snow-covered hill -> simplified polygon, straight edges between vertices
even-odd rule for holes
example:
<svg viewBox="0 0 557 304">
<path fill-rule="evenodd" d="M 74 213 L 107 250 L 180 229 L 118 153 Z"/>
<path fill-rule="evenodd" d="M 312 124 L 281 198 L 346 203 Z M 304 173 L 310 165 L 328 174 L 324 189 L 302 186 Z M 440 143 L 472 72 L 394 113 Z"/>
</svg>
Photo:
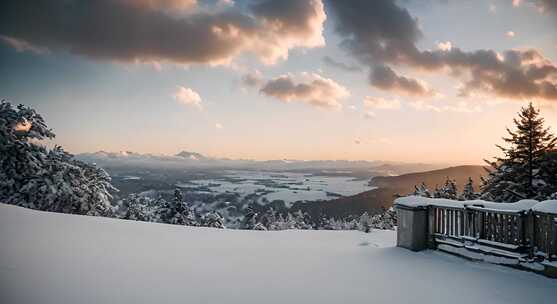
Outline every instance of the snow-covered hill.
<svg viewBox="0 0 557 304">
<path fill-rule="evenodd" d="M 374 231 L 369 234 L 353 231 L 291 231 L 269 232 L 210 229 L 127 221 L 114 219 L 39 212 L 13 206 L 0 204 L 0 303 L 57 303 L 351 303 L 555 303 L 557 281 L 534 274 L 493 265 L 471 262 L 436 252 L 415 253 L 395 247 L 395 231 Z"/>
</svg>

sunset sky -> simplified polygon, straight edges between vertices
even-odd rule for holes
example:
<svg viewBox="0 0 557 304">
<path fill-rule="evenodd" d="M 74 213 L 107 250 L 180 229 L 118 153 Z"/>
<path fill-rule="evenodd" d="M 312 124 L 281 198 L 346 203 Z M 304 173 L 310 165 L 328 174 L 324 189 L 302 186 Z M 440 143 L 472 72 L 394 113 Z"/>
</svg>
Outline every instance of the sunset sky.
<svg viewBox="0 0 557 304">
<path fill-rule="evenodd" d="M 319 159 L 382 160 L 463 164 L 476 164 L 498 153 L 495 147 L 519 108 L 531 100 L 540 107 L 548 125 L 557 130 L 557 65 L 557 0 L 446 1 L 436 0 L 365 1 L 315 0 L 167 0 L 31 1 L 3 1 L 0 5 L 0 97 L 37 108 L 57 135 L 56 142 L 72 153 L 127 150 L 144 153 L 174 154 L 184 149 L 218 157 L 261 159 Z"/>
</svg>

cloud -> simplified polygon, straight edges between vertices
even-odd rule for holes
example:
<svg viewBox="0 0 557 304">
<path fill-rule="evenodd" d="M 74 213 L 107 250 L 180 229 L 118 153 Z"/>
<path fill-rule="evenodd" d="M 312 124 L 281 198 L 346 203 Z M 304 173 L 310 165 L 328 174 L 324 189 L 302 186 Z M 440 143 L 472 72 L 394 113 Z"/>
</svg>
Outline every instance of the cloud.
<svg viewBox="0 0 557 304">
<path fill-rule="evenodd" d="M 355 72 L 362 71 L 362 69 L 360 66 L 345 64 L 347 63 L 337 61 L 335 60 L 329 56 L 326 56 L 322 58 L 324 62 L 325 63 L 330 66 L 343 70 L 351 72 Z"/>
<path fill-rule="evenodd" d="M 500 53 L 487 49 L 472 51 L 464 51 L 451 44 L 438 45 L 438 50 L 419 50 L 416 45 L 418 41 L 423 35 L 416 21 L 405 8 L 399 7 L 395 1 L 385 0 L 370 1 L 360 0 L 351 1 L 329 1 L 332 11 L 336 16 L 335 30 L 342 38 L 341 47 L 345 48 L 353 57 L 370 68 L 369 84 L 380 89 L 415 95 L 431 95 L 434 90 L 428 89 L 422 81 L 395 74 L 393 66 L 430 72 L 442 72 L 458 79 L 461 85 L 460 96 L 467 96 L 473 93 L 487 93 L 497 97 L 515 99 L 536 98 L 548 100 L 557 100 L 557 66 L 535 49 L 519 49 L 508 50 Z"/>
<path fill-rule="evenodd" d="M 70 0 L 60 1 L 38 0 L 31 5 L 25 1 L 7 0 L 0 3 L 0 35 L 52 50 L 65 51 L 95 59 L 131 62 L 166 62 L 182 64 L 227 64 L 240 54 L 251 53 L 258 57 L 263 63 L 272 64 L 287 57 L 292 48 L 312 48 L 324 45 L 323 26 L 326 16 L 321 0 L 280 0 L 248 1 L 242 10 L 234 6 L 227 6 L 215 11 L 200 9 L 195 5 L 196 1 L 178 0 L 106 0 L 88 1 Z M 173 10 L 179 6 L 182 10 Z"/>
<path fill-rule="evenodd" d="M 283 75 L 268 81 L 264 84 L 260 90 L 262 94 L 272 97 L 284 102 L 300 102 L 307 103 L 314 106 L 325 108 L 341 108 L 342 106 L 339 100 L 350 96 L 350 92 L 343 86 L 337 83 L 333 79 L 326 78 L 314 73 L 302 73 L 297 77 L 290 75 Z"/>
<path fill-rule="evenodd" d="M 373 70 L 370 76 L 370 83 L 374 86 L 383 90 L 396 91 L 407 95 L 420 96 L 431 96 L 435 95 L 435 92 L 429 88 L 425 82 L 419 80 L 397 75 L 390 67 L 384 66 L 376 66 Z"/>
<path fill-rule="evenodd" d="M 18 52 L 24 52 L 28 51 L 37 54 L 44 54 L 48 53 L 48 49 L 36 46 L 26 41 L 15 38 L 0 35 L 0 42 L 1 42 L 13 48 Z"/>
<path fill-rule="evenodd" d="M 376 114 L 375 113 L 371 111 L 366 111 L 368 112 L 364 113 L 364 118 L 367 119 L 372 119 L 376 117 Z"/>
<path fill-rule="evenodd" d="M 127 5 L 135 6 L 139 8 L 145 9 L 164 10 L 191 10 L 196 8 L 198 4 L 196 0 L 114 0 L 116 1 L 121 2 Z"/>
<path fill-rule="evenodd" d="M 511 38 L 515 37 L 515 32 L 513 31 L 508 31 L 506 34 L 507 37 Z"/>
<path fill-rule="evenodd" d="M 173 96 L 175 100 L 182 104 L 195 107 L 199 109 L 202 109 L 202 103 L 201 105 L 202 100 L 200 95 L 192 89 L 181 86 L 177 86 L 177 90 Z"/>
<path fill-rule="evenodd" d="M 557 13 L 557 1 L 555 0 L 528 0 L 524 1 L 518 0 L 513 0 L 512 5 L 513 3 L 513 7 L 518 7 L 522 5 L 523 4 L 528 7 L 536 9 L 538 12 L 543 13 Z"/>
<path fill-rule="evenodd" d="M 445 41 L 447 42 L 439 42 L 437 46 L 439 50 L 444 51 L 450 51 L 452 48 L 452 43 L 449 41 Z"/>
<path fill-rule="evenodd" d="M 420 111 L 428 111 L 441 113 L 442 112 L 447 112 L 468 113 L 481 112 L 482 110 L 480 106 L 470 107 L 468 103 L 463 101 L 459 102 L 455 105 L 440 105 L 438 106 L 428 102 L 421 100 L 416 100 L 409 103 L 409 106 L 414 109 Z"/>
<path fill-rule="evenodd" d="M 497 9 L 496 5 L 492 3 L 490 3 L 488 9 L 489 7 L 489 12 L 492 13 L 496 13 Z"/>
<path fill-rule="evenodd" d="M 557 13 L 557 1 L 555 0 L 531 0 L 536 7 L 537 7 L 539 11 L 543 13 L 548 12 Z"/>
<path fill-rule="evenodd" d="M 264 82 L 263 78 L 261 74 L 257 69 L 256 71 L 248 73 L 242 76 L 242 83 L 247 86 L 250 87 L 260 87 L 263 83 Z"/>
<path fill-rule="evenodd" d="M 401 105 L 399 100 L 395 99 L 389 100 L 382 98 L 377 98 L 369 96 L 364 97 L 364 106 L 368 108 L 381 109 L 389 109 L 391 110 L 400 109 Z"/>
</svg>

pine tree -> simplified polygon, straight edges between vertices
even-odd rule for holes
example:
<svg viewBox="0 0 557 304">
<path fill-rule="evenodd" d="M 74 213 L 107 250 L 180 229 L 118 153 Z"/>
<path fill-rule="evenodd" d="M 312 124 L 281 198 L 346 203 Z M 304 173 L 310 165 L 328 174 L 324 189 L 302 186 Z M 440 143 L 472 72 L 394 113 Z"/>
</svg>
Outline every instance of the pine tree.
<svg viewBox="0 0 557 304">
<path fill-rule="evenodd" d="M 303 211 L 301 210 L 297 210 L 294 214 L 295 221 L 295 225 L 296 229 L 302 229 L 306 230 L 308 229 L 312 229 L 312 224 L 311 226 L 310 221 L 309 214 L 301 212 Z"/>
<path fill-rule="evenodd" d="M 555 175 L 557 171 L 549 172 L 547 168 L 555 169 L 555 161 L 548 157 L 555 147 L 557 138 L 553 136 L 549 129 L 544 127 L 544 119 L 538 115 L 541 113 L 530 104 L 522 108 L 514 122 L 516 130 L 507 129 L 509 136 L 502 138 L 510 147 L 497 146 L 503 153 L 504 157 L 496 157 L 494 161 L 486 161 L 490 166 L 488 178 L 482 186 L 482 198 L 488 198 L 498 201 L 513 202 L 523 198 L 542 199 L 548 196 L 555 187 Z M 543 180 L 549 176 L 550 180 Z"/>
<path fill-rule="evenodd" d="M 467 182 L 464 186 L 463 191 L 460 197 L 461 200 L 472 200 L 477 199 L 477 195 L 475 192 L 473 184 L 473 181 L 471 177 L 469 177 Z"/>
<path fill-rule="evenodd" d="M 207 213 L 203 218 L 203 221 L 202 226 L 207 227 L 223 229 L 225 228 L 224 221 L 224 219 L 218 212 L 215 211 Z"/>
<path fill-rule="evenodd" d="M 271 206 L 263 215 L 261 222 L 264 226 L 266 226 L 268 230 L 279 230 L 276 228 L 278 228 L 276 224 L 277 220 L 276 211 Z"/>
<path fill-rule="evenodd" d="M 110 216 L 112 215 L 111 196 L 110 192 L 117 191 L 111 184 L 110 176 L 101 168 L 77 160 L 71 155 L 58 146 L 49 150 L 40 142 L 52 139 L 56 136 L 47 126 L 42 116 L 32 109 L 21 105 L 15 107 L 3 99 L 0 103 L 0 201 L 34 209 L 57 212 Z"/>
<path fill-rule="evenodd" d="M 371 231 L 371 219 L 368 213 L 366 212 L 365 212 L 360 216 L 358 224 L 358 230 L 368 233 Z"/>
<path fill-rule="evenodd" d="M 415 190 L 412 194 L 412 195 L 424 197 L 431 197 L 431 194 L 426 185 L 425 182 L 423 182 L 418 186 L 416 185 L 414 186 Z"/>
<path fill-rule="evenodd" d="M 440 188 L 436 187 L 434 194 L 435 199 L 436 198 L 440 198 L 456 200 L 457 198 L 457 192 L 456 181 L 452 180 L 447 177 L 447 178 L 444 185 Z"/>
<path fill-rule="evenodd" d="M 446 198 L 456 200 L 458 195 L 457 190 L 456 181 L 448 178 L 447 179 L 443 188 L 446 196 Z"/>
<path fill-rule="evenodd" d="M 247 207 L 245 211 L 244 219 L 243 219 L 241 227 L 242 229 L 255 230 L 263 230 L 262 228 L 266 229 L 262 223 L 261 224 L 258 220 L 258 214 L 253 208 L 249 207 Z"/>
<path fill-rule="evenodd" d="M 151 214 L 148 209 L 148 202 L 149 198 L 135 194 L 132 194 L 125 199 L 124 200 L 124 204 L 127 205 L 127 211 L 123 217 L 124 219 L 140 221 L 151 221 Z"/>
<path fill-rule="evenodd" d="M 175 189 L 173 201 L 167 202 L 166 206 L 162 207 L 161 216 L 161 220 L 166 223 L 179 225 L 198 226 L 198 217 L 195 212 L 187 203 L 183 201 L 183 195 L 179 189 Z"/>
</svg>

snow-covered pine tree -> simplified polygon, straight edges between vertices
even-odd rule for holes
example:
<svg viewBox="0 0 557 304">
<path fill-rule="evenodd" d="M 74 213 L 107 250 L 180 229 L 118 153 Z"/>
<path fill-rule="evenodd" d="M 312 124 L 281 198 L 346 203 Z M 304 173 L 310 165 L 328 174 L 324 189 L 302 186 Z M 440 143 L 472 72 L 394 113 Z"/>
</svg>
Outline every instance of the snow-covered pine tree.
<svg viewBox="0 0 557 304">
<path fill-rule="evenodd" d="M 534 182 L 540 189 L 541 194 L 540 199 L 544 196 L 547 200 L 555 193 L 557 192 L 557 151 L 547 151 L 544 156 L 538 174 L 538 178 Z"/>
<path fill-rule="evenodd" d="M 549 157 L 554 151 L 557 139 L 553 135 L 548 128 L 544 128 L 544 119 L 540 117 L 540 113 L 530 102 L 529 105 L 522 108 L 514 122 L 516 130 L 512 131 L 507 128 L 509 136 L 502 138 L 510 147 L 497 146 L 503 153 L 504 157 L 496 157 L 494 161 L 485 160 L 491 167 L 488 171 L 489 175 L 482 187 L 482 197 L 502 202 L 513 202 L 525 198 L 542 199 L 550 195 L 557 185 L 556 178 L 557 171 L 550 172 L 556 169 L 555 158 Z"/>
<path fill-rule="evenodd" d="M 173 201 L 167 203 L 167 205 L 163 207 L 163 211 L 161 211 L 161 220 L 166 223 L 179 225 L 198 226 L 197 216 L 194 211 L 183 199 L 183 195 L 179 189 L 175 189 Z"/>
<path fill-rule="evenodd" d="M 127 206 L 126 212 L 123 217 L 124 219 L 140 221 L 144 221 L 148 222 L 152 220 L 151 212 L 149 210 L 149 199 L 150 198 L 135 194 L 132 194 L 123 200 L 123 204 Z"/>
<path fill-rule="evenodd" d="M 302 210 L 297 210 L 294 214 L 295 225 L 296 229 L 302 229 L 306 230 L 308 229 L 312 229 L 312 225 L 310 223 L 310 219 L 308 214 L 307 213 L 303 213 Z"/>
<path fill-rule="evenodd" d="M 263 223 L 257 222 L 253 228 L 252 230 L 256 230 L 265 231 L 268 229 L 262 224 Z"/>
<path fill-rule="evenodd" d="M 296 219 L 290 212 L 288 212 L 284 223 L 283 230 L 294 229 L 296 229 L 297 228 L 297 224 Z"/>
<path fill-rule="evenodd" d="M 267 227 L 268 230 L 278 230 L 276 226 L 276 224 L 277 218 L 275 209 L 271 207 L 266 210 L 266 211 L 263 215 L 261 221 L 263 225 Z"/>
<path fill-rule="evenodd" d="M 223 229 L 225 228 L 224 222 L 224 219 L 218 212 L 214 211 L 208 213 L 204 215 L 203 219 L 202 226 Z"/>
<path fill-rule="evenodd" d="M 252 208 L 248 206 L 245 210 L 245 213 L 244 218 L 242 222 L 241 228 L 243 229 L 254 230 L 255 228 L 259 228 L 256 230 L 263 230 L 264 225 L 258 221 L 258 213 Z M 266 226 L 265 229 L 266 231 Z"/>
<path fill-rule="evenodd" d="M 460 200 L 472 200 L 477 199 L 478 196 L 474 189 L 472 177 L 469 177 L 466 184 L 465 184 L 461 195 L 460 196 Z"/>
<path fill-rule="evenodd" d="M 447 177 L 447 178 L 444 184 L 441 188 L 436 187 L 436 189 L 433 196 L 436 198 L 442 198 L 456 200 L 457 198 L 457 191 L 456 182 Z"/>
<path fill-rule="evenodd" d="M 419 186 L 417 185 L 414 186 L 415 190 L 412 194 L 412 195 L 424 197 L 432 197 L 432 196 L 425 183 L 426 182 L 422 182 Z"/>
<path fill-rule="evenodd" d="M 110 203 L 110 191 L 117 191 L 111 184 L 109 175 L 103 170 L 95 166 L 74 159 L 72 155 L 66 152 L 59 146 L 49 151 L 41 142 L 47 140 L 52 139 L 56 136 L 47 126 L 43 118 L 34 109 L 20 105 L 15 107 L 3 99 L 0 103 L 0 201 L 30 208 L 56 212 L 111 216 L 112 210 Z"/>
<path fill-rule="evenodd" d="M 357 226 L 358 226 L 358 230 L 368 233 L 371 231 L 371 219 L 368 213 L 366 212 L 364 212 L 360 217 Z"/>
</svg>

